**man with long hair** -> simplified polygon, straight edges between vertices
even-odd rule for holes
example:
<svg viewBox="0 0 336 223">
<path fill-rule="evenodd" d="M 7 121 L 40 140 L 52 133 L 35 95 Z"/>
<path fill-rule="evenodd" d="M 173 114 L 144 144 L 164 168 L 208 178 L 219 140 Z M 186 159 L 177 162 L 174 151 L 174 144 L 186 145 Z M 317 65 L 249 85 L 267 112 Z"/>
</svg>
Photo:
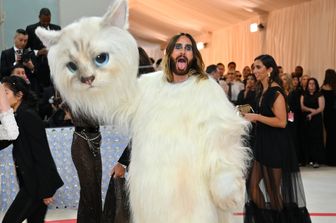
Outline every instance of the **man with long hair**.
<svg viewBox="0 0 336 223">
<path fill-rule="evenodd" d="M 163 69 L 166 76 L 168 82 L 181 82 L 187 79 L 192 75 L 197 76 L 198 79 L 207 79 L 208 77 L 204 71 L 204 64 L 200 53 L 197 48 L 196 43 L 192 36 L 190 34 L 183 33 L 174 36 L 169 43 L 166 49 L 166 54 L 164 57 L 164 67 Z"/>
<path fill-rule="evenodd" d="M 171 222 L 180 223 L 190 222 L 197 223 L 211 222 L 215 223 L 230 222 L 228 219 L 232 210 L 243 199 L 244 174 L 249 156 L 246 148 L 242 146 L 242 137 L 245 133 L 247 122 L 237 114 L 233 106 L 228 100 L 222 89 L 213 78 L 209 78 L 204 69 L 204 64 L 200 53 L 192 36 L 188 34 L 182 33 L 175 36 L 169 41 L 163 61 L 163 70 L 141 76 L 139 80 L 141 89 L 139 94 L 141 99 L 134 121 L 133 147 L 129 169 L 130 201 L 133 217 L 137 223 Z"/>
</svg>

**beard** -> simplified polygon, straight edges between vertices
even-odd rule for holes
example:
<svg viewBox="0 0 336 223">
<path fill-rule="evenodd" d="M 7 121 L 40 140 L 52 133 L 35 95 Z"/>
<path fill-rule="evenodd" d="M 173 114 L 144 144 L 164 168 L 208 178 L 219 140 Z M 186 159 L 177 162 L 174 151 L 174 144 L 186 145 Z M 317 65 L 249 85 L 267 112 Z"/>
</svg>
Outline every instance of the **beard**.
<svg viewBox="0 0 336 223">
<path fill-rule="evenodd" d="M 180 56 L 175 59 L 171 57 L 170 63 L 172 70 L 173 73 L 177 75 L 182 76 L 186 75 L 189 71 L 191 67 L 192 63 L 192 61 L 188 61 L 188 58 L 184 56 Z"/>
</svg>

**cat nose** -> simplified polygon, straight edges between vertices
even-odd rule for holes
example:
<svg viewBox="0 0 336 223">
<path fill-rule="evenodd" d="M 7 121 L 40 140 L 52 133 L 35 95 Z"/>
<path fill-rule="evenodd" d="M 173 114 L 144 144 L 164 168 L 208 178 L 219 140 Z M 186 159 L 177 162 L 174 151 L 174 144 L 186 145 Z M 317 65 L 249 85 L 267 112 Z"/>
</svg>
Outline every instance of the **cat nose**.
<svg viewBox="0 0 336 223">
<path fill-rule="evenodd" d="M 96 76 L 92 75 L 88 77 L 81 77 L 81 79 L 80 79 L 82 83 L 90 85 L 92 84 L 95 78 L 95 77 Z"/>
</svg>

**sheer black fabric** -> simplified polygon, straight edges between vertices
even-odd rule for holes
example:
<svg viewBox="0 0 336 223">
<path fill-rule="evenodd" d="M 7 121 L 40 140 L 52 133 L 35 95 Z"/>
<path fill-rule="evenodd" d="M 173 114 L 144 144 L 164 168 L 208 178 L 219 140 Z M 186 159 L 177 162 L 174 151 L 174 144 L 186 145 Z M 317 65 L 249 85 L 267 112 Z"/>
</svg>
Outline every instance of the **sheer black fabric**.
<svg viewBox="0 0 336 223">
<path fill-rule="evenodd" d="M 101 184 L 102 178 L 102 165 L 100 149 L 101 135 L 99 131 L 99 127 L 83 122 L 83 120 L 78 120 L 74 119 L 74 123 L 76 127 L 73 137 L 73 140 L 71 150 L 72 158 L 78 174 L 80 186 L 80 197 L 77 215 L 77 223 L 96 223 L 101 221 L 102 209 Z"/>
<path fill-rule="evenodd" d="M 311 221 L 306 206 L 305 196 L 294 148 L 293 143 L 290 139 L 287 128 L 276 128 L 257 122 L 256 127 L 256 138 L 255 145 L 253 150 L 254 154 L 254 158 L 246 185 L 247 196 L 246 199 L 244 223 L 310 223 Z M 285 95 L 280 87 L 270 87 L 263 95 L 258 109 L 258 113 L 270 117 L 274 117 L 272 110 L 273 104 L 275 100 L 280 94 Z"/>
<path fill-rule="evenodd" d="M 104 209 L 102 217 L 102 223 L 129 223 L 130 221 L 130 209 L 128 201 L 128 195 L 126 182 L 125 178 L 114 178 L 112 175 L 111 177 L 106 195 L 106 197 L 104 205 Z"/>
<path fill-rule="evenodd" d="M 322 89 L 321 91 L 324 96 L 325 100 L 325 108 L 323 113 L 324 125 L 326 132 L 326 144 L 325 148 L 326 156 L 326 164 L 332 166 L 336 166 L 336 113 L 336 91 L 332 90 L 326 90 Z"/>
</svg>

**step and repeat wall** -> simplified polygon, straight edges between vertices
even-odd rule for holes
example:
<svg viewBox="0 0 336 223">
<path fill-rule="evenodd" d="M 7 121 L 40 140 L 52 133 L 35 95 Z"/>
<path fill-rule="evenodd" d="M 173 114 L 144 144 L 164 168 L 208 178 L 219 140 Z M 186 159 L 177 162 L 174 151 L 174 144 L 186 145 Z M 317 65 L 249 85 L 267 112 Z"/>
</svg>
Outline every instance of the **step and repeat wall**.
<svg viewBox="0 0 336 223">
<path fill-rule="evenodd" d="M 74 129 L 73 127 L 69 127 L 65 128 L 50 128 L 46 129 L 50 148 L 57 167 L 58 171 L 64 182 L 64 185 L 56 193 L 54 197 L 54 203 L 48 207 L 52 209 L 61 208 L 71 208 L 75 209 L 78 207 L 79 197 L 79 183 L 77 173 L 71 158 L 71 146 Z M 102 138 L 101 153 L 103 168 L 102 191 L 102 197 L 104 200 L 110 177 L 110 173 L 112 168 L 119 158 L 129 141 L 129 137 L 123 134 L 115 128 L 111 126 L 102 126 L 101 129 Z M 6 211 L 18 192 L 18 188 L 15 170 L 12 157 L 12 145 L 7 148 L 0 151 L 0 211 Z"/>
</svg>

